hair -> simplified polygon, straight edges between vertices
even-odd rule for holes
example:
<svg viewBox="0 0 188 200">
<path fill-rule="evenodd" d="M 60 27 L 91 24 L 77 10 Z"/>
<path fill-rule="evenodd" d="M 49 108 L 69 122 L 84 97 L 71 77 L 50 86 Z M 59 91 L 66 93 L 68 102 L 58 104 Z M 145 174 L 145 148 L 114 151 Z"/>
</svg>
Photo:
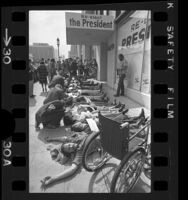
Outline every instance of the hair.
<svg viewBox="0 0 188 200">
<path fill-rule="evenodd" d="M 62 89 L 62 85 L 60 84 L 56 84 L 55 87 L 58 88 Z"/>
<path fill-rule="evenodd" d="M 119 54 L 118 57 L 120 61 L 123 61 L 124 59 L 124 55 L 123 54 Z"/>
<path fill-rule="evenodd" d="M 66 112 L 68 113 L 65 113 L 63 120 L 64 121 L 64 125 L 68 126 L 69 125 L 73 125 L 75 121 L 74 119 L 73 121 L 72 114 L 71 112 Z"/>
<path fill-rule="evenodd" d="M 61 153 L 65 156 L 70 159 L 71 157 L 71 153 L 66 152 L 64 148 L 64 144 L 65 144 L 67 143 L 63 143 L 61 146 Z"/>
</svg>

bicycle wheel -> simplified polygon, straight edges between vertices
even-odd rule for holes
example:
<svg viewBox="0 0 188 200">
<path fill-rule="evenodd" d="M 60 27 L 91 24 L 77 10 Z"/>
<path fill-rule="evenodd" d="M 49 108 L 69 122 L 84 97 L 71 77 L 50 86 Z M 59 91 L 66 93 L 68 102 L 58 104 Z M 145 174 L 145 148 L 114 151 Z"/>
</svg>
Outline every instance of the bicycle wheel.
<svg viewBox="0 0 188 200">
<path fill-rule="evenodd" d="M 131 190 L 138 180 L 142 171 L 145 160 L 145 150 L 141 147 L 132 152 L 128 152 L 124 158 L 121 162 L 116 171 L 113 177 L 110 190 L 111 193 L 127 193 Z"/>
<path fill-rule="evenodd" d="M 83 156 L 82 160 L 83 166 L 87 171 L 94 171 L 98 169 L 104 165 L 107 161 L 108 156 L 107 152 L 103 149 L 100 139 L 100 137 L 99 133 L 92 133 L 87 139 L 85 145 L 85 147 L 83 151 Z"/>
</svg>

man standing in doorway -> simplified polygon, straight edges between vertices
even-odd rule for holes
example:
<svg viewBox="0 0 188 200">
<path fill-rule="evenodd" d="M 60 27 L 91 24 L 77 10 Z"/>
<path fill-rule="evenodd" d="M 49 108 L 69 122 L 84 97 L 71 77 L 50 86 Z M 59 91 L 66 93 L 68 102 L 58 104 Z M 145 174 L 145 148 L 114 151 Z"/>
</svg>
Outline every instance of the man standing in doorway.
<svg viewBox="0 0 188 200">
<path fill-rule="evenodd" d="M 124 80 L 127 74 L 128 64 L 127 60 L 125 59 L 123 54 L 119 54 L 118 57 L 120 64 L 117 70 L 117 72 L 119 76 L 119 80 L 118 84 L 117 93 L 113 96 L 117 97 L 120 96 L 124 96 L 124 90 L 125 92 L 124 84 Z"/>
</svg>

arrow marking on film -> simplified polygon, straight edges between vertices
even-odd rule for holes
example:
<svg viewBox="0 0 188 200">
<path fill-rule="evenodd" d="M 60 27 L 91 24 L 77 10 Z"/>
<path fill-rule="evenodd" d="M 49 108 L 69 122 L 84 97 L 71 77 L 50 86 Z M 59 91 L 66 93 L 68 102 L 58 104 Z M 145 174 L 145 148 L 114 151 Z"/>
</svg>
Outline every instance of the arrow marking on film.
<svg viewBox="0 0 188 200">
<path fill-rule="evenodd" d="M 11 39 L 11 37 L 8 37 L 8 29 L 6 27 L 5 32 L 5 38 L 3 38 L 5 45 L 5 46 L 9 46 L 8 45 Z"/>
</svg>

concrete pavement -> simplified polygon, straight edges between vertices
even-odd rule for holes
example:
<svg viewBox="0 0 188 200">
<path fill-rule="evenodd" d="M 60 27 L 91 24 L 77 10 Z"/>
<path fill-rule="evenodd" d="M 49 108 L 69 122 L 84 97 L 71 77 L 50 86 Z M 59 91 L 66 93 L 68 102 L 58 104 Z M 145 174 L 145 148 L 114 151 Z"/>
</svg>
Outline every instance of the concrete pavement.
<svg viewBox="0 0 188 200">
<path fill-rule="evenodd" d="M 34 193 L 39 193 L 43 192 L 47 193 L 89 193 L 87 192 L 96 193 L 105 193 L 109 192 L 110 183 L 114 173 L 116 167 L 119 165 L 120 161 L 114 158 L 110 159 L 104 167 L 94 173 L 88 172 L 84 169 L 80 168 L 73 177 L 68 178 L 52 185 L 43 191 L 40 188 L 41 185 L 40 180 L 47 176 L 52 176 L 56 174 L 61 172 L 68 167 L 68 165 L 64 166 L 61 165 L 52 161 L 49 151 L 47 151 L 48 144 L 45 139 L 51 137 L 49 138 L 66 135 L 65 128 L 61 127 L 57 129 L 49 130 L 51 129 L 42 129 L 37 133 L 34 127 L 35 121 L 35 113 L 43 103 L 45 96 L 39 83 L 34 83 L 34 90 L 35 98 L 29 100 L 29 170 L 29 192 Z M 137 184 L 132 191 L 140 193 L 150 192 L 150 188 L 141 178 Z M 131 108 L 140 106 L 129 100 L 124 99 L 120 102 L 126 101 L 126 106 L 128 101 Z"/>
</svg>

